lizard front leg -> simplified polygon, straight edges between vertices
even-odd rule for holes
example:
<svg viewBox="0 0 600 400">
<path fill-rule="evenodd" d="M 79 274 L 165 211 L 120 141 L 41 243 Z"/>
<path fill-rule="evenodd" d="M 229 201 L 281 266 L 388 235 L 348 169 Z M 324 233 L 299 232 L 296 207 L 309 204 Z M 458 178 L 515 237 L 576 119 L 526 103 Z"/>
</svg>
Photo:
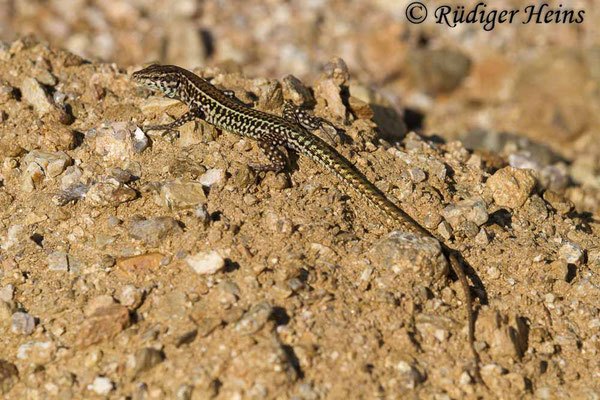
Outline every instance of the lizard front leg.
<svg viewBox="0 0 600 400">
<path fill-rule="evenodd" d="M 204 119 L 205 115 L 201 109 L 197 108 L 198 109 L 192 109 L 183 114 L 179 118 L 172 122 L 168 124 L 158 125 L 144 126 L 143 129 L 147 131 L 153 130 L 162 131 L 176 131 L 176 127 L 177 128 L 183 125 L 188 122 L 192 121 L 196 119 Z"/>
</svg>

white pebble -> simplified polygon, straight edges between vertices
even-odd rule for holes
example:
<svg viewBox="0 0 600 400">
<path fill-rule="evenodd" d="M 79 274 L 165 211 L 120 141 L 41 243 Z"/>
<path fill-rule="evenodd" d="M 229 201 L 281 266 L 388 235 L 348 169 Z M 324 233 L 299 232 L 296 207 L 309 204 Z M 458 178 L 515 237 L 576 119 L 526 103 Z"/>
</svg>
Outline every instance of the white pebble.
<svg viewBox="0 0 600 400">
<path fill-rule="evenodd" d="M 101 395 L 108 395 L 113 388 L 113 384 L 112 383 L 108 378 L 104 377 L 96 377 L 91 385 L 88 385 L 88 390 L 91 390 Z"/>
<path fill-rule="evenodd" d="M 13 299 L 14 293 L 14 286 L 11 284 L 7 284 L 9 285 L 5 285 L 1 290 L 0 288 L 0 300 L 2 301 L 9 302 Z"/>
<path fill-rule="evenodd" d="M 213 168 L 206 171 L 199 179 L 199 181 L 202 185 L 207 187 L 220 186 L 224 183 L 225 175 L 224 170 L 219 168 Z"/>
<path fill-rule="evenodd" d="M 211 252 L 201 252 L 194 255 L 186 257 L 186 261 L 191 268 L 198 274 L 214 274 L 225 266 L 225 261 L 217 251 L 213 251 Z"/>
<path fill-rule="evenodd" d="M 582 260 L 583 256 L 583 251 L 580 245 L 576 243 L 571 242 L 567 242 L 559 249 L 559 258 L 569 263 L 576 264 Z"/>
<path fill-rule="evenodd" d="M 149 144 L 149 140 L 148 138 L 142 130 L 138 127 L 137 127 L 133 134 L 132 142 L 133 146 L 134 152 L 139 153 L 141 153 L 147 148 Z"/>
</svg>

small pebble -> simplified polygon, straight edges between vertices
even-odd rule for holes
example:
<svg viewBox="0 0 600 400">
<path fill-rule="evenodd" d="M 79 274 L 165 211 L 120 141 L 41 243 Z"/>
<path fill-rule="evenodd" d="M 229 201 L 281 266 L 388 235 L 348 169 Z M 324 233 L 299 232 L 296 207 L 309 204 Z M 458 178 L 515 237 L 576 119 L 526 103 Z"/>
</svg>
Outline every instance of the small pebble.
<svg viewBox="0 0 600 400">
<path fill-rule="evenodd" d="M 495 172 L 486 182 L 486 186 L 491 190 L 493 198 L 496 204 L 501 207 L 517 208 L 523 205 L 532 192 L 536 184 L 536 179 L 532 171 L 527 169 L 518 169 L 511 167 L 505 167 Z"/>
<path fill-rule="evenodd" d="M 196 273 L 201 274 L 206 274 L 211 275 L 217 272 L 222 269 L 225 265 L 225 261 L 221 255 L 215 251 L 209 252 L 201 252 L 196 254 L 192 256 L 189 256 L 185 259 L 188 264 Z"/>
<path fill-rule="evenodd" d="M 487 232 L 485 228 L 481 227 L 478 233 L 475 237 L 475 242 L 480 245 L 484 246 L 488 244 L 489 244 L 489 237 Z"/>
<path fill-rule="evenodd" d="M 181 384 L 178 388 L 176 392 L 176 396 L 178 400 L 189 400 L 192 398 L 193 386 L 185 384 Z"/>
<path fill-rule="evenodd" d="M 408 171 L 412 181 L 415 183 L 423 182 L 426 178 L 426 174 L 425 173 L 422 169 L 418 168 L 412 168 Z"/>
<path fill-rule="evenodd" d="M 131 309 L 136 309 L 141 305 L 143 298 L 143 290 L 139 289 L 132 285 L 127 285 L 122 289 L 117 298 L 121 304 Z"/>
<path fill-rule="evenodd" d="M 412 365 L 404 361 L 400 361 L 397 365 L 397 369 L 399 374 L 399 378 L 403 387 L 407 389 L 413 389 L 420 383 L 424 381 L 423 375 Z"/>
<path fill-rule="evenodd" d="M 146 219 L 135 220 L 130 224 L 128 232 L 130 237 L 141 241 L 145 244 L 152 246 L 157 246 L 169 236 L 183 232 L 183 231 L 176 220 L 170 217 L 158 217 Z"/>
<path fill-rule="evenodd" d="M 86 200 L 96 207 L 117 206 L 123 203 L 134 200 L 138 195 L 136 191 L 128 186 L 111 177 L 107 177 L 103 176 L 89 189 L 86 195 Z"/>
<path fill-rule="evenodd" d="M 499 278 L 500 276 L 500 270 L 495 266 L 490 266 L 487 271 L 490 278 L 490 279 L 494 280 Z"/>
<path fill-rule="evenodd" d="M 443 238 L 447 240 L 451 238 L 453 232 L 452 228 L 448 222 L 446 221 L 442 221 L 438 226 L 438 232 Z"/>
<path fill-rule="evenodd" d="M 247 335 L 252 334 L 260 330 L 266 323 L 269 318 L 273 313 L 273 309 L 269 303 L 265 301 L 256 305 L 249 310 L 240 321 L 236 324 L 235 329 L 238 332 L 243 335 Z"/>
<path fill-rule="evenodd" d="M 225 170 L 218 168 L 213 168 L 206 171 L 198 180 L 203 186 L 210 187 L 223 186 L 225 179 Z"/>
<path fill-rule="evenodd" d="M 552 293 L 547 293 L 546 295 L 545 293 L 544 299 L 545 303 L 552 304 L 556 300 L 556 296 Z"/>
<path fill-rule="evenodd" d="M 449 205 L 442 210 L 441 214 L 450 224 L 455 229 L 461 227 L 466 222 L 472 222 L 478 226 L 480 226 L 487 222 L 489 217 L 487 211 L 485 203 L 482 199 L 474 198 L 476 199 L 470 199 L 462 200 L 454 204 Z"/>
<path fill-rule="evenodd" d="M 282 80 L 282 86 L 284 97 L 291 100 L 296 104 L 300 105 L 309 103 L 314 100 L 311 92 L 299 79 L 292 75 L 286 75 Z"/>
<path fill-rule="evenodd" d="M 3 322 L 8 321 L 11 319 L 14 309 L 11 303 L 10 302 L 0 301 L 0 322 L 5 323 Z"/>
<path fill-rule="evenodd" d="M 461 374 L 460 379 L 460 381 L 459 381 L 461 385 L 465 385 L 470 384 L 472 383 L 472 379 L 470 375 L 465 371 Z"/>
<path fill-rule="evenodd" d="M 25 236 L 24 225 L 11 225 L 8 229 L 6 236 L 2 242 L 0 248 L 4 250 L 10 249 L 18 245 Z"/>
<path fill-rule="evenodd" d="M 138 126 L 133 133 L 132 138 L 132 143 L 134 152 L 139 154 L 143 152 L 149 145 L 149 140 L 148 138 L 142 130 L 141 130 Z"/>
<path fill-rule="evenodd" d="M 106 161 L 120 162 L 132 159 L 135 154 L 144 150 L 148 144 L 148 140 L 143 133 L 138 133 L 136 139 L 136 133 L 139 129 L 134 123 L 128 122 L 119 121 L 108 124 L 104 124 L 96 129 L 91 130 L 86 133 L 92 149 Z"/>
<path fill-rule="evenodd" d="M 83 170 L 77 166 L 70 165 L 66 168 L 64 173 L 61 178 L 61 187 L 63 190 L 68 188 L 74 185 L 79 183 L 83 175 Z"/>
<path fill-rule="evenodd" d="M 0 290 L 0 301 L 9 302 L 13 299 L 14 293 L 14 287 L 12 284 L 8 284 L 1 288 Z"/>
<path fill-rule="evenodd" d="M 133 357 L 129 359 L 128 365 L 134 376 L 142 372 L 150 369 L 156 365 L 162 362 L 165 358 L 163 352 L 154 348 L 150 347 L 146 347 L 138 350 Z"/>
<path fill-rule="evenodd" d="M 53 271 L 69 271 L 69 263 L 68 256 L 66 252 L 56 251 L 51 253 L 47 256 L 48 270 Z"/>
<path fill-rule="evenodd" d="M 40 117 L 50 112 L 53 106 L 48 97 L 44 89 L 40 83 L 36 79 L 29 77 L 24 79 L 21 87 L 21 91 L 23 99 L 33 106 L 36 112 Z"/>
<path fill-rule="evenodd" d="M 584 253 L 580 245 L 576 243 L 570 242 L 566 242 L 559 250 L 559 258 L 571 264 L 578 264 L 582 261 Z"/>
<path fill-rule="evenodd" d="M 35 326 L 35 321 L 33 317 L 29 314 L 24 312 L 17 312 L 12 315 L 11 322 L 11 331 L 16 334 L 21 335 L 29 335 L 33 333 Z"/>
<path fill-rule="evenodd" d="M 112 339 L 120 332 L 129 326 L 130 322 L 130 317 L 129 310 L 125 307 L 119 304 L 112 304 L 108 306 L 96 308 L 93 314 L 86 318 L 79 326 L 79 332 L 73 344 L 77 347 L 81 349 L 102 341 Z"/>
<path fill-rule="evenodd" d="M 46 152 L 38 150 L 32 150 L 24 157 L 23 162 L 27 165 L 34 163 L 42 168 L 45 175 L 52 178 L 61 174 L 72 162 L 72 158 L 63 151 L 55 152 Z"/>
<path fill-rule="evenodd" d="M 77 183 L 70 186 L 65 189 L 58 192 L 53 196 L 52 201 L 58 206 L 64 206 L 72 201 L 76 201 L 84 197 L 89 190 L 89 186 L 81 183 Z"/>
<path fill-rule="evenodd" d="M 84 314 L 88 317 L 92 315 L 102 308 L 107 307 L 115 303 L 113 298 L 109 295 L 99 295 L 89 300 L 84 309 Z"/>
<path fill-rule="evenodd" d="M 393 231 L 377 243 L 369 252 L 369 256 L 375 268 L 379 268 L 391 271 L 402 279 L 407 286 L 413 284 L 409 281 L 414 279 L 427 286 L 439 281 L 448 273 L 448 263 L 442 252 L 440 244 L 436 239 L 398 231 Z"/>
<path fill-rule="evenodd" d="M 35 79 L 41 83 L 42 84 L 53 87 L 57 84 L 57 78 L 50 72 L 48 70 L 39 68 L 35 73 Z"/>
<path fill-rule="evenodd" d="M 19 346 L 17 353 L 17 358 L 23 360 L 27 360 L 32 363 L 42 365 L 52 361 L 56 357 L 57 348 L 56 344 L 50 341 L 40 342 L 42 341 L 29 341 Z"/>
<path fill-rule="evenodd" d="M 97 394 L 107 396 L 113 389 L 113 383 L 108 378 L 97 376 L 94 380 L 92 384 L 88 385 L 88 389 L 97 393 Z"/>
<path fill-rule="evenodd" d="M 169 209 L 178 209 L 193 208 L 201 204 L 205 204 L 207 200 L 206 195 L 204 192 L 204 187 L 201 183 L 193 181 L 168 181 L 166 182 L 160 182 L 156 185 L 159 187 L 158 192 L 155 196 L 154 200 L 159 205 Z"/>
</svg>

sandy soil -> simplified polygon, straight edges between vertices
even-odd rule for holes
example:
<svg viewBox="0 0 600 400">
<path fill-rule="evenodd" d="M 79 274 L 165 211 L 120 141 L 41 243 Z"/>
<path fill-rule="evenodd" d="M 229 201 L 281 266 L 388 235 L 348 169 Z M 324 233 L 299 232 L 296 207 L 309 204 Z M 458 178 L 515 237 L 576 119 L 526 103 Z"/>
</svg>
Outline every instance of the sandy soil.
<svg viewBox="0 0 600 400">
<path fill-rule="evenodd" d="M 22 38 L 0 45 L 0 393 L 7 399 L 187 399 L 496 398 L 599 398 L 600 304 L 598 197 L 598 80 L 594 52 L 583 47 L 536 54 L 515 64 L 494 51 L 480 58 L 425 48 L 402 57 L 402 79 L 382 78 L 376 85 L 368 77 L 378 73 L 352 58 L 323 60 L 318 71 L 293 72 L 302 78 L 269 79 L 284 66 L 234 63 L 208 61 L 195 72 L 261 110 L 279 114 L 286 98 L 303 105 L 346 130 L 331 143 L 414 218 L 462 255 L 476 302 L 476 342 L 484 384 L 476 382 L 467 336 L 464 296 L 459 282 L 434 244 L 384 229 L 381 216 L 309 159 L 291 153 L 288 173 L 256 173 L 247 166 L 265 161 L 256 143 L 198 122 L 185 124 L 177 135 L 146 132 L 143 125 L 170 122 L 187 108 L 135 85 L 129 76 L 146 61 L 133 54 L 120 65 L 86 59 L 35 38 Z M 446 77 L 441 82 L 406 66 L 416 63 Z M 456 60 L 452 71 L 434 69 L 439 58 Z M 18 9 L 16 18 L 34 18 L 34 6 L 28 14 Z M 372 52 L 386 41 L 373 39 Z M 403 95 L 400 104 L 390 92 Z"/>
</svg>

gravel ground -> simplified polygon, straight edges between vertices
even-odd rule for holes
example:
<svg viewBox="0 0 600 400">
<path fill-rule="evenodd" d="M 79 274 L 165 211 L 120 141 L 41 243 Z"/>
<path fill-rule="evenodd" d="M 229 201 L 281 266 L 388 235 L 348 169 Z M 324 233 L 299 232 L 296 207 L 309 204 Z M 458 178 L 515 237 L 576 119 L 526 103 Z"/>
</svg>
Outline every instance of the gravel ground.
<svg viewBox="0 0 600 400">
<path fill-rule="evenodd" d="M 353 2 L 253 2 L 236 12 L 235 3 L 213 2 L 134 2 L 14 2 L 3 0 L 13 11 L 3 16 L 3 35 L 32 32 L 52 43 L 28 37 L 0 43 L 0 393 L 7 399 L 160 399 L 519 398 L 600 398 L 600 291 L 598 109 L 599 102 L 597 12 L 586 2 L 586 24 L 497 29 L 490 33 L 478 29 L 445 31 L 438 25 L 406 26 L 400 18 L 406 4 Z M 136 86 L 129 76 L 151 58 L 187 66 L 261 110 L 280 114 L 285 98 L 305 105 L 346 131 L 330 142 L 414 218 L 462 254 L 476 299 L 476 341 L 484 384 L 476 383 L 467 337 L 464 295 L 435 242 L 384 229 L 379 215 L 305 157 L 292 154 L 289 173 L 256 173 L 247 166 L 265 160 L 256 143 L 198 122 L 185 124 L 176 135 L 143 130 L 144 125 L 169 122 L 185 111 L 185 106 Z M 365 12 L 359 28 L 348 22 Z"/>
</svg>

